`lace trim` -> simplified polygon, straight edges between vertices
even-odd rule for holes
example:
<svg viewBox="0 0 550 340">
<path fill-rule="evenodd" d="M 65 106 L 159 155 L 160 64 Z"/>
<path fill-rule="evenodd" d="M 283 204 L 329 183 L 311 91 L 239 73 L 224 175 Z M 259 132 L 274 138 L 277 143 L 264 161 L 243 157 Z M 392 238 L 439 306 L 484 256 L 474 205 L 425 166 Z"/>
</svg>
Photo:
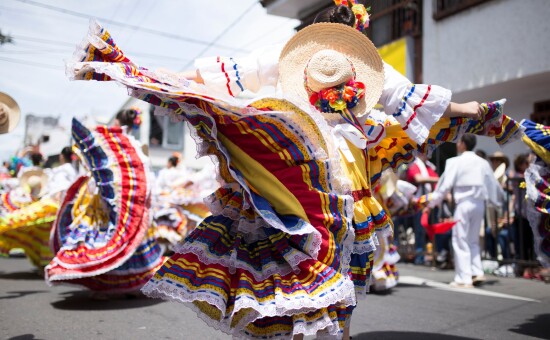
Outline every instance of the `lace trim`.
<svg viewBox="0 0 550 340">
<path fill-rule="evenodd" d="M 173 287 L 167 282 L 151 280 L 142 288 L 142 292 L 149 297 L 182 302 L 196 312 L 199 318 L 215 329 L 234 336 L 250 338 L 245 329 L 246 326 L 256 320 L 263 317 L 284 316 L 311 312 L 331 305 L 340 304 L 346 306 L 355 305 L 356 301 L 353 292 L 353 284 L 349 279 L 343 278 L 334 287 L 339 289 L 334 288 L 317 300 L 307 299 L 308 295 L 304 295 L 306 300 L 285 301 L 279 307 L 271 305 L 262 305 L 250 299 L 239 299 L 240 303 L 236 305 L 231 315 L 226 315 L 226 301 L 220 297 L 204 292 L 191 292 L 179 287 Z M 302 325 L 295 325 L 293 334 L 300 334 L 313 335 L 318 331 L 330 327 L 326 321 L 312 322 L 310 326 Z M 189 301 L 204 301 L 218 309 L 222 315 L 221 320 L 212 320 Z M 239 311 L 246 308 L 250 308 L 255 311 L 244 317 L 234 328 L 230 327 L 232 317 Z M 281 335 L 280 339 L 288 339 L 288 335 Z M 322 320 L 330 320 L 327 315 Z M 336 334 L 340 327 L 336 331 L 332 330 L 332 334 Z M 274 302 L 278 305 L 282 302 Z"/>
<path fill-rule="evenodd" d="M 384 227 L 377 229 L 375 233 L 367 240 L 362 242 L 355 242 L 353 248 L 353 254 L 363 254 L 368 252 L 372 252 L 377 250 L 377 245 L 380 245 L 379 238 L 384 239 L 388 237 L 393 235 L 393 230 L 392 225 L 389 221 Z"/>
<path fill-rule="evenodd" d="M 63 281 L 76 279 L 89 278 L 97 276 L 104 274 L 108 272 L 116 272 L 116 268 L 120 267 L 123 263 L 127 261 L 133 254 L 132 252 L 129 256 L 125 257 L 123 261 L 118 261 L 114 264 L 106 267 L 104 267 L 92 272 L 79 272 L 81 273 L 60 274 L 56 273 L 52 275 L 49 274 L 49 271 L 58 266 L 65 269 L 74 269 L 81 268 L 89 266 L 82 266 L 78 267 L 74 266 L 70 266 L 73 268 L 66 267 L 55 258 L 54 258 L 50 264 L 45 267 L 44 272 L 45 276 L 45 280 L 47 283 L 51 283 L 55 281 Z M 143 268 L 139 269 L 130 269 L 124 271 L 131 274 L 141 274 L 145 272 L 149 271 L 159 266 L 164 259 L 160 256 L 158 260 Z"/>
</svg>

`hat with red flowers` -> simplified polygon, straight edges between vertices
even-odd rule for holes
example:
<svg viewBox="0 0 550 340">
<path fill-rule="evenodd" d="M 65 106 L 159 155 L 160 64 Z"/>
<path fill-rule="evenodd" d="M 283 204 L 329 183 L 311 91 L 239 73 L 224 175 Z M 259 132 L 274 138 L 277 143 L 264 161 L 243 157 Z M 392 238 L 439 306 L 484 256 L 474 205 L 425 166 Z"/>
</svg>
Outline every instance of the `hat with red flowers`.
<svg viewBox="0 0 550 340">
<path fill-rule="evenodd" d="M 342 24 L 330 23 L 317 23 L 304 28 L 288 41 L 281 53 L 279 61 L 279 73 L 281 85 L 284 93 L 291 95 L 295 95 L 308 100 L 322 112 L 337 112 L 347 110 L 358 116 L 368 113 L 377 103 L 381 95 L 384 82 L 384 69 L 381 57 L 373 44 L 364 34 L 353 28 Z"/>
</svg>

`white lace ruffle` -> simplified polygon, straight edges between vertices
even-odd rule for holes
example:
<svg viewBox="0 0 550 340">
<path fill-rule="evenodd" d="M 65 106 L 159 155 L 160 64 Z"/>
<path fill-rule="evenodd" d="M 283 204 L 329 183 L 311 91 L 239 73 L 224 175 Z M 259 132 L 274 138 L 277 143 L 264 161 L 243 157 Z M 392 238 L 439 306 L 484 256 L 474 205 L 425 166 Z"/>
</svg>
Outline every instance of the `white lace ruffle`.
<svg viewBox="0 0 550 340">
<path fill-rule="evenodd" d="M 216 329 L 240 338 L 250 338 L 243 330 L 247 325 L 260 318 L 278 316 L 285 316 L 311 312 L 336 304 L 346 306 L 355 305 L 356 301 L 353 291 L 353 283 L 343 276 L 334 286 L 331 290 L 316 299 L 305 293 L 299 296 L 293 296 L 292 300 L 283 300 L 262 304 L 252 297 L 240 296 L 231 315 L 225 315 L 226 301 L 221 297 L 202 292 L 191 292 L 163 281 L 158 282 L 154 278 L 142 288 L 142 292 L 149 297 L 160 298 L 167 300 L 174 300 L 185 303 L 196 312 L 198 316 L 210 326 Z M 302 333 L 308 335 L 313 335 L 318 331 L 332 326 L 331 333 L 335 334 L 339 331 L 339 327 L 333 324 L 328 315 L 324 315 L 320 320 L 301 326 L 299 324 L 294 327 L 294 334 Z M 206 302 L 219 310 L 222 315 L 221 320 L 214 320 L 208 317 L 194 305 L 186 303 L 199 300 Z M 231 321 L 237 312 L 244 309 L 252 309 L 254 312 L 241 319 L 238 324 L 231 327 Z M 284 335 L 281 339 L 288 339 L 288 335 Z"/>
</svg>

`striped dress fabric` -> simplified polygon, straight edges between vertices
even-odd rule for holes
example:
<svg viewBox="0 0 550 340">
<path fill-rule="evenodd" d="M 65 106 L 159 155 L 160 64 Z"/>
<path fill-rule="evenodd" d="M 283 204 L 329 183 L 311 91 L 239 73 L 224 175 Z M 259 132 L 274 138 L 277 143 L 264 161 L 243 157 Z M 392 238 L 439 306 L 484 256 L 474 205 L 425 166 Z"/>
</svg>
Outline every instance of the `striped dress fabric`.
<svg viewBox="0 0 550 340">
<path fill-rule="evenodd" d="M 537 156 L 536 161 L 530 164 L 529 168 L 525 171 L 525 180 L 528 204 L 527 216 L 534 234 L 535 250 L 539 260 L 546 268 L 550 268 L 550 127 L 527 120 L 523 120 L 521 124 L 525 129 L 525 135 L 522 137 L 525 144 L 530 147 Z"/>
<path fill-rule="evenodd" d="M 28 195 L 23 193 L 21 189 L 14 189 L 16 190 L 11 190 L 0 194 L 0 215 L 7 214 L 19 209 L 32 203 L 32 199 Z"/>
<path fill-rule="evenodd" d="M 77 179 L 67 191 L 54 224 L 50 242 L 56 256 L 46 268 L 46 279 L 49 284 L 67 283 L 80 285 L 96 291 L 123 292 L 139 290 L 163 262 L 161 250 L 156 241 L 149 216 L 149 180 L 144 163 L 144 156 L 137 142 L 127 135 L 118 127 L 97 127 L 94 131 L 90 131 L 79 122 L 73 118 L 72 131 L 74 142 L 83 155 L 83 160 L 91 171 L 91 176 L 83 176 Z"/>
<path fill-rule="evenodd" d="M 332 136 L 333 123 L 349 124 L 364 132 L 358 121 L 351 115 L 337 116 L 335 120 L 326 118 L 308 104 L 291 102 L 282 98 L 267 98 L 246 102 L 231 97 L 213 98 L 204 88 L 181 80 L 173 81 L 133 64 L 116 45 L 108 32 L 93 22 L 88 36 L 77 53 L 78 59 L 67 66 L 74 79 L 91 80 L 114 80 L 128 87 L 131 95 L 159 107 L 174 117 L 185 120 L 192 126 L 197 137 L 200 154 L 215 156 L 218 162 L 218 171 L 225 184 L 206 199 L 212 214 L 191 232 L 173 255 L 144 287 L 146 295 L 188 303 L 208 325 L 239 338 L 288 338 L 297 333 L 340 337 L 355 304 L 355 291 L 364 292 L 369 283 L 377 232 L 391 233 L 391 220 L 369 190 L 381 171 L 412 159 L 414 152 L 429 151 L 438 144 L 456 137 L 470 121 L 464 120 L 448 120 L 440 122 L 431 134 L 432 142 L 419 145 L 409 139 L 397 121 L 388 122 L 386 137 L 368 151 L 348 142 L 347 148 L 355 161 L 343 157 Z"/>
<path fill-rule="evenodd" d="M 52 224 L 56 217 L 58 209 L 58 204 L 53 200 L 46 197 L 18 209 L 14 209 L 9 213 L 0 216 L 0 254 L 7 256 L 12 249 L 19 248 L 23 249 L 27 257 L 33 265 L 39 268 L 45 267 L 51 260 L 53 256 L 49 246 L 49 237 Z"/>
</svg>

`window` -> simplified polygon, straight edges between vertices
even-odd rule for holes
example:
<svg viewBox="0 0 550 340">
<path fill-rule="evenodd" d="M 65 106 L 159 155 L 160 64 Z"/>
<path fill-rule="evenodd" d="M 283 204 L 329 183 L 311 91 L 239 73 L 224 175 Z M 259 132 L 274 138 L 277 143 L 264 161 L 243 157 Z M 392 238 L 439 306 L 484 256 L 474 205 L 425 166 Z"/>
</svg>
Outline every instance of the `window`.
<svg viewBox="0 0 550 340">
<path fill-rule="evenodd" d="M 176 150 L 180 150 L 183 149 L 184 143 L 184 122 L 177 122 L 171 121 L 170 117 L 166 116 L 160 116 L 154 115 L 154 108 L 153 105 L 149 113 L 150 117 L 149 145 L 153 147 L 159 147 Z"/>
<path fill-rule="evenodd" d="M 370 8 L 369 12 L 370 16 L 370 22 L 369 27 L 366 31 L 366 34 L 377 47 L 381 46 L 408 35 L 415 36 L 421 36 L 422 0 L 360 0 L 359 2 Z M 321 9 L 306 17 L 301 18 L 302 22 L 297 28 L 298 31 L 312 23 L 317 13 L 323 9 Z M 333 4 L 327 2 L 327 8 Z"/>
<path fill-rule="evenodd" d="M 546 126 L 550 126 L 550 100 L 539 102 L 538 102 L 534 104 L 534 112 L 530 115 L 530 119 L 535 122 Z"/>
<path fill-rule="evenodd" d="M 440 20 L 447 17 L 451 16 L 465 10 L 471 7 L 490 1 L 491 0 L 433 0 L 433 10 L 434 8 L 433 16 L 434 20 Z"/>
<path fill-rule="evenodd" d="M 422 2 L 418 0 L 379 0 L 366 3 L 371 7 L 370 14 L 370 24 L 367 30 L 367 34 L 377 47 L 381 46 L 406 36 L 411 36 L 415 37 L 421 35 L 421 14 Z"/>
<path fill-rule="evenodd" d="M 179 150 L 183 148 L 184 132 L 184 122 L 180 121 L 181 122 L 175 122 L 171 121 L 170 117 L 165 116 L 161 118 L 163 118 L 164 122 L 164 130 L 163 147 L 171 149 L 177 149 Z"/>
</svg>

